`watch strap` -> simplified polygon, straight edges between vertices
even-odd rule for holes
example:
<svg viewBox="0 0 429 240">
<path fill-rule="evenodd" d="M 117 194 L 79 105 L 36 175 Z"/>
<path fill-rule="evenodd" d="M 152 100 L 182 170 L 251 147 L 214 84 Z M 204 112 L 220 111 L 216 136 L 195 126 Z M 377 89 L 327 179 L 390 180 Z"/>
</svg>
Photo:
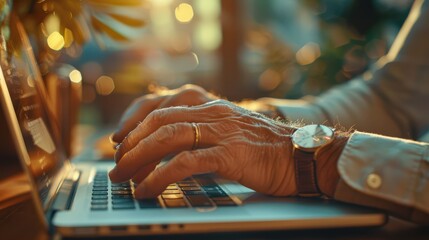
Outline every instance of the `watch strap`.
<svg viewBox="0 0 429 240">
<path fill-rule="evenodd" d="M 316 169 L 314 158 L 314 152 L 306 152 L 295 148 L 294 150 L 295 172 L 298 195 L 301 196 L 308 197 L 313 196 L 317 196 L 321 195 L 318 187 L 316 173 Z"/>
</svg>

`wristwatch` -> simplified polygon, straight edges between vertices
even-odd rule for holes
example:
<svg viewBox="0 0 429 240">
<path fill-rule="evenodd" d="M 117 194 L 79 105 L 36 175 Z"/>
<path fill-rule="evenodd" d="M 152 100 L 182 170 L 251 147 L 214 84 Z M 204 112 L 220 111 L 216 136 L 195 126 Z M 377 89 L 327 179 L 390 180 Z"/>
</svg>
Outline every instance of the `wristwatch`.
<svg viewBox="0 0 429 240">
<path fill-rule="evenodd" d="M 315 124 L 311 125 L 307 125 L 296 130 L 292 136 L 293 152 L 293 156 L 295 164 L 295 171 L 298 196 L 308 197 L 313 196 L 320 196 L 321 194 L 317 184 L 316 167 L 316 162 L 314 157 L 318 150 L 332 143 L 335 136 L 334 129 L 320 124 Z"/>
</svg>

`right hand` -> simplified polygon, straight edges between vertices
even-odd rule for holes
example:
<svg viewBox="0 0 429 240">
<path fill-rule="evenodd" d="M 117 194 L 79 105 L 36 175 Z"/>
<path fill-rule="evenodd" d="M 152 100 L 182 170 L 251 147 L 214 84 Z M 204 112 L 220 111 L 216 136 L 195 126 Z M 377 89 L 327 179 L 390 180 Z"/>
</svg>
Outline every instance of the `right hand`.
<svg viewBox="0 0 429 240">
<path fill-rule="evenodd" d="M 128 134 L 131 131 L 153 111 L 157 109 L 175 106 L 193 106 L 203 104 L 217 99 L 215 96 L 209 93 L 199 86 L 189 84 L 173 90 L 164 90 L 138 98 L 130 105 L 122 116 L 118 128 L 111 137 L 112 141 L 120 144 Z"/>
<path fill-rule="evenodd" d="M 262 193 L 278 196 L 288 196 L 297 194 L 294 163 L 292 156 L 293 147 L 290 137 L 295 128 L 280 121 L 273 120 L 262 115 L 245 109 L 225 100 L 219 100 L 192 107 L 174 107 L 155 110 L 146 117 L 143 122 L 134 129 L 120 145 L 115 155 L 116 165 L 109 175 L 112 182 L 122 182 L 132 179 L 137 185 L 134 193 L 136 198 L 153 198 L 159 195 L 170 184 L 181 180 L 192 175 L 200 173 L 214 172 L 227 179 L 237 181 L 243 185 Z M 175 156 L 165 164 L 156 167 L 165 156 Z"/>
</svg>

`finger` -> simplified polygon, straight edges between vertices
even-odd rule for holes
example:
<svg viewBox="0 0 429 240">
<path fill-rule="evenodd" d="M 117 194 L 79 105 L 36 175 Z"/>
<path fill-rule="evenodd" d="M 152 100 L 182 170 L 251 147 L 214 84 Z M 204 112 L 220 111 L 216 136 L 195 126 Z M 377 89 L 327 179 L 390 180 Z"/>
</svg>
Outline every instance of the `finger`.
<svg viewBox="0 0 429 240">
<path fill-rule="evenodd" d="M 113 139 L 118 143 L 122 141 L 128 133 L 136 127 L 137 123 L 141 121 L 152 111 L 158 108 L 164 108 L 172 106 L 186 105 L 191 106 L 197 105 L 208 102 L 216 98 L 207 92 L 203 88 L 193 85 L 185 85 L 180 88 L 172 90 L 166 90 L 164 89 L 159 91 L 153 95 L 147 95 L 144 97 L 138 99 L 135 103 L 130 106 L 121 119 L 117 132 L 113 135 Z M 146 108 L 148 109 L 141 109 Z"/>
<path fill-rule="evenodd" d="M 156 167 L 159 162 L 157 161 L 150 163 L 143 167 L 139 169 L 135 176 L 133 176 L 132 181 L 135 183 L 139 183 L 143 181 Z"/>
<path fill-rule="evenodd" d="M 191 149 L 195 140 L 195 133 L 191 123 L 177 123 L 163 126 L 146 138 L 141 140 L 136 146 L 124 154 L 113 170 L 109 174 L 112 181 L 117 182 L 125 181 L 135 176 L 138 170 L 155 161 L 157 162 L 169 155 Z M 200 131 L 199 146 L 212 146 L 217 142 L 219 138 L 207 124 L 199 124 Z M 210 132 L 210 135 L 203 133 L 205 132 Z"/>
<path fill-rule="evenodd" d="M 118 125 L 118 129 L 114 132 L 112 136 L 112 140 L 117 143 L 122 142 L 124 138 L 128 135 L 128 133 L 138 126 L 138 124 L 144 120 L 149 113 L 156 109 L 158 105 L 162 102 L 162 97 L 151 97 L 154 95 L 147 95 L 147 96 L 137 99 L 134 103 L 129 106 L 123 115 Z"/>
<path fill-rule="evenodd" d="M 152 198 L 157 196 L 170 184 L 181 180 L 194 174 L 208 172 L 216 172 L 218 168 L 218 164 L 217 159 L 220 153 L 222 155 L 223 147 L 216 147 L 183 152 L 175 157 L 166 164 L 157 168 L 142 182 L 136 187 L 135 194 L 136 198 Z"/>
<path fill-rule="evenodd" d="M 186 85 L 176 90 L 175 94 L 166 101 L 162 102 L 159 107 L 160 108 L 164 108 L 172 106 L 193 106 L 202 104 L 214 100 L 210 98 L 209 99 L 209 95 L 206 91 L 199 87 L 192 85 Z"/>
<path fill-rule="evenodd" d="M 145 138 L 162 126 L 175 123 L 184 122 L 191 122 L 208 123 L 218 121 L 231 116 L 231 109 L 229 106 L 221 105 L 208 105 L 203 107 L 201 105 L 194 107 L 172 107 L 164 109 L 158 109 L 149 114 L 140 125 L 128 134 L 128 135 L 118 147 L 115 158 L 118 163 L 124 154 L 128 152 L 136 146 L 140 141 L 140 140 Z"/>
</svg>

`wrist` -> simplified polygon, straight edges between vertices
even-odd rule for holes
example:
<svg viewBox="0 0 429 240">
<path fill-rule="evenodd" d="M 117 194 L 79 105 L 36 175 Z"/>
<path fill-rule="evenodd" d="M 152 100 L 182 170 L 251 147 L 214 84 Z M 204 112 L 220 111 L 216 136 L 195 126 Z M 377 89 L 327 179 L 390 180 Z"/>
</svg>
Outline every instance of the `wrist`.
<svg viewBox="0 0 429 240">
<path fill-rule="evenodd" d="M 334 141 L 329 145 L 318 150 L 315 155 L 316 168 L 315 170 L 319 189 L 321 193 L 329 197 L 333 197 L 335 192 L 336 187 L 340 178 L 337 167 L 337 163 L 340 157 L 342 152 L 346 145 L 349 138 L 348 134 L 341 133 L 336 135 Z"/>
</svg>

